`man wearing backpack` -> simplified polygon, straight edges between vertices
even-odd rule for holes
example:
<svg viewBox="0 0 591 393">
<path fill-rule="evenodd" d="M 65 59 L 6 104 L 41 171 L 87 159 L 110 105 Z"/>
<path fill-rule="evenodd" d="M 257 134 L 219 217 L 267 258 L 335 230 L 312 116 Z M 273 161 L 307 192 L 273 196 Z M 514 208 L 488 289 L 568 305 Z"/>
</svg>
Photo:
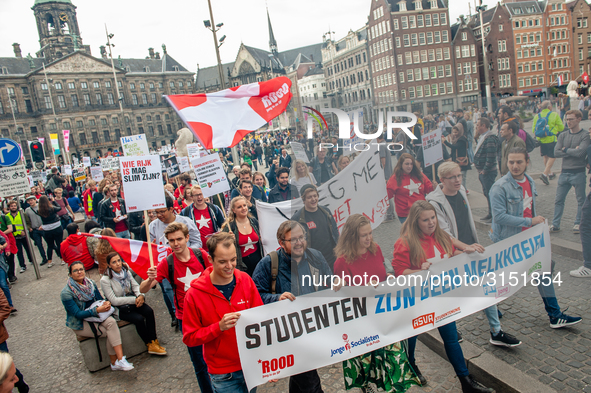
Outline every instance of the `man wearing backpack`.
<svg viewBox="0 0 591 393">
<path fill-rule="evenodd" d="M 313 293 L 330 287 L 321 285 L 317 287 L 312 283 L 331 283 L 330 279 L 325 281 L 326 276 L 331 276 L 331 272 L 325 259 L 319 251 L 308 248 L 303 226 L 295 221 L 284 221 L 277 230 L 277 239 L 281 248 L 264 257 L 257 265 L 253 274 L 253 280 L 264 304 L 287 300 L 294 301 L 297 296 Z M 311 370 L 290 377 L 289 386 L 289 393 L 305 392 L 310 393 L 322 393 L 321 381 L 316 370 Z M 292 272 L 297 272 L 297 276 L 292 276 Z M 303 279 L 305 276 L 313 280 Z"/>
<path fill-rule="evenodd" d="M 189 248 L 189 229 L 185 224 L 177 222 L 171 222 L 163 232 L 173 253 L 163 260 L 156 266 L 150 267 L 147 272 L 149 278 L 140 284 L 140 293 L 146 293 L 151 289 L 155 281 L 160 283 L 164 280 L 168 280 L 173 288 L 174 300 L 179 329 L 182 333 L 182 325 L 185 295 L 191 286 L 191 282 L 199 277 L 211 264 L 208 259 L 207 253 L 202 248 Z M 208 393 L 213 392 L 211 382 L 203 356 L 202 345 L 187 348 L 192 362 L 201 392 Z"/>
<path fill-rule="evenodd" d="M 556 135 L 564 130 L 564 125 L 560 117 L 557 113 L 552 112 L 552 105 L 551 101 L 547 100 L 542 102 L 541 107 L 542 111 L 538 115 L 534 117 L 533 121 L 532 132 L 540 143 L 540 151 L 543 158 L 545 167 L 544 172 L 540 175 L 540 179 L 547 185 L 549 185 L 549 180 L 554 178 L 556 176 L 551 172 L 555 159 L 554 150 L 556 145 L 557 139 Z"/>
</svg>

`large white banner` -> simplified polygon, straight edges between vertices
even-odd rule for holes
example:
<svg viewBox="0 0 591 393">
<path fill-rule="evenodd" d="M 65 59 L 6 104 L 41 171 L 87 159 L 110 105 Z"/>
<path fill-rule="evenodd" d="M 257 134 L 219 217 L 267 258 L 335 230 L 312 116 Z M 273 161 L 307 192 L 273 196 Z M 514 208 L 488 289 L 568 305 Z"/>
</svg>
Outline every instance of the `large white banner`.
<svg viewBox="0 0 591 393">
<path fill-rule="evenodd" d="M 551 254 L 548 224 L 537 226 L 486 248 L 483 254 L 465 254 L 435 262 L 428 271 L 409 276 L 392 277 L 375 288 L 371 286 L 346 286 L 336 292 L 330 289 L 299 297 L 293 302 L 286 300 L 243 311 L 235 329 L 242 367 L 249 389 L 273 379 L 282 378 L 342 361 L 417 335 L 470 315 L 510 297 L 525 285 L 535 285 L 555 279 L 558 286 L 559 276 L 550 276 Z"/>
<path fill-rule="evenodd" d="M 383 171 L 381 167 L 378 151 L 376 145 L 370 145 L 370 149 L 361 153 L 342 171 L 336 176 L 318 188 L 319 196 L 319 205 L 325 206 L 331 210 L 340 231 L 349 216 L 356 213 L 363 214 L 369 218 L 373 229 L 377 228 L 384 220 L 389 205 Z M 277 248 L 276 231 L 281 223 L 287 219 L 277 209 L 281 210 L 286 217 L 290 218 L 295 211 L 303 207 L 303 201 L 299 198 L 294 200 L 270 204 L 257 201 L 257 212 L 261 226 L 261 230 L 266 229 L 261 235 L 264 247 L 266 253 Z"/>
<path fill-rule="evenodd" d="M 122 177 L 122 184 L 124 189 L 126 206 L 128 213 L 166 207 L 165 197 L 162 179 L 162 169 L 159 155 L 148 155 L 140 157 L 123 157 L 119 160 Z"/>
</svg>

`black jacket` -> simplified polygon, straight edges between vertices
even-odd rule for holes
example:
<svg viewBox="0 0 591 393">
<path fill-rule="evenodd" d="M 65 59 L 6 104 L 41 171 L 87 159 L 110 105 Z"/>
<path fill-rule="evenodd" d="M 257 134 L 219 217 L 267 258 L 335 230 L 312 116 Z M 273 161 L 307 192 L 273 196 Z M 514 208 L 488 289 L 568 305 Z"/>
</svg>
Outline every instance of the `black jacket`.
<svg viewBox="0 0 591 393">
<path fill-rule="evenodd" d="M 100 204 L 105 199 L 104 194 L 97 191 L 93 193 L 92 198 L 92 207 L 94 214 L 94 216 L 98 223 L 102 225 L 103 224 L 101 220 L 101 208 Z"/>
<path fill-rule="evenodd" d="M 272 203 L 284 201 L 279 188 L 278 182 L 269 192 L 268 203 Z M 291 184 L 288 184 L 287 193 L 287 200 L 296 199 L 300 197 L 299 191 L 298 191 L 297 187 Z"/>
<path fill-rule="evenodd" d="M 101 220 L 105 227 L 110 229 L 115 230 L 115 225 L 114 218 L 116 217 L 115 210 L 112 203 L 110 198 L 105 198 L 103 202 L 100 205 L 100 213 Z M 125 201 L 121 198 L 118 198 L 119 203 L 122 217 L 127 214 L 125 205 Z M 128 227 L 129 229 L 129 223 L 127 223 Z"/>
<path fill-rule="evenodd" d="M 136 212 L 129 213 L 128 218 L 128 224 L 130 232 L 133 233 L 136 240 L 146 239 L 145 227 L 143 227 L 144 221 L 143 211 Z M 141 236 L 143 232 L 143 237 Z"/>
</svg>

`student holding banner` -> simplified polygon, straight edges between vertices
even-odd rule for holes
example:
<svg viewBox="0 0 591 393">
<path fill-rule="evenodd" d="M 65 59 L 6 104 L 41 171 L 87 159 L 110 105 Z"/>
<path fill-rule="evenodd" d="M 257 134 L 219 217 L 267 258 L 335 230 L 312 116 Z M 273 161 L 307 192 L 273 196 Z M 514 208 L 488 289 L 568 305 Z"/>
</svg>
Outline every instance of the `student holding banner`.
<svg viewBox="0 0 591 393">
<path fill-rule="evenodd" d="M 418 163 L 411 154 L 403 153 L 400 157 L 394 169 L 394 173 L 387 182 L 387 190 L 389 199 L 395 198 L 395 209 L 399 219 L 402 224 L 406 221 L 410 209 L 415 201 L 425 200 L 425 196 L 433 190 L 433 186 L 428 177 L 423 174 Z"/>
<path fill-rule="evenodd" d="M 493 218 L 490 236 L 494 242 L 499 242 L 533 226 L 545 223 L 545 218 L 541 216 L 536 216 L 536 190 L 535 183 L 531 177 L 525 173 L 530 162 L 527 150 L 521 146 L 509 150 L 507 166 L 510 172 L 495 182 L 490 191 L 490 200 Z M 558 304 L 553 283 L 554 276 L 552 274 L 548 281 L 545 276 L 537 286 L 539 293 L 542 298 L 546 311 L 550 320 L 550 327 L 555 329 L 574 325 L 582 321 L 582 317 L 574 317 L 564 314 Z M 552 261 L 551 268 L 553 274 L 554 266 L 554 261 Z"/>
<path fill-rule="evenodd" d="M 343 372 L 346 391 L 358 387 L 365 391 L 374 391 L 373 384 L 377 388 L 389 392 L 395 389 L 396 392 L 404 392 L 413 385 L 421 384 L 418 378 L 413 372 L 404 347 L 401 343 L 397 342 L 371 352 L 343 361 Z M 347 219 L 335 250 L 337 257 L 334 267 L 334 274 L 344 279 L 343 285 L 353 285 L 353 277 L 368 277 L 377 276 L 380 282 L 385 281 L 387 277 L 381 247 L 373 241 L 371 222 L 366 216 L 359 214 L 353 214 Z M 366 282 L 362 285 L 377 285 L 379 282 Z"/>
<path fill-rule="evenodd" d="M 460 253 L 485 252 L 483 247 L 469 246 L 452 237 L 440 228 L 435 208 L 425 200 L 419 200 L 414 203 L 409 211 L 408 218 L 404 223 L 401 230 L 401 236 L 396 242 L 394 248 L 394 257 L 391 262 L 396 276 L 407 275 L 427 270 L 432 264 Z M 461 347 L 458 341 L 458 335 L 455 321 L 438 328 L 441 337 L 444 343 L 446 354 L 456 373 L 461 383 L 463 393 L 490 393 L 494 390 L 484 387 L 469 374 Z M 416 336 L 408 339 L 408 355 L 411 366 L 419 378 L 422 385 L 426 384 L 426 379 L 417 367 L 415 361 Z"/>
</svg>

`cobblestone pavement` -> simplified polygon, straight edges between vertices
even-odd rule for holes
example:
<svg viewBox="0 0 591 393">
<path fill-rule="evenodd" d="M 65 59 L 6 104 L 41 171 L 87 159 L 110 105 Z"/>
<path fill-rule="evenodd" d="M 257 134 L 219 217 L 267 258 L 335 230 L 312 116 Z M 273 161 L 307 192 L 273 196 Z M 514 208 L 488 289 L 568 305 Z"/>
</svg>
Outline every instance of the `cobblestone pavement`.
<svg viewBox="0 0 591 393">
<path fill-rule="evenodd" d="M 151 356 L 146 353 L 130 359 L 136 369 L 129 372 L 113 372 L 109 368 L 91 374 L 85 367 L 74 333 L 65 326 L 65 313 L 59 296 L 67 277 L 67 267 L 58 264 L 51 268 L 41 267 L 42 279 L 37 281 L 30 265 L 28 272 L 18 275 L 19 279 L 11 291 L 15 307 L 19 310 L 17 315 L 9 318 L 5 323 L 10 336 L 7 342 L 15 361 L 33 392 L 108 392 L 199 392 L 198 386 L 190 360 L 180 334 L 170 327 L 170 320 L 159 287 L 149 292 L 146 301 L 155 311 L 158 336 L 161 343 L 168 350 L 168 357 Z M 419 342 L 417 352 L 419 366 L 430 382 L 426 388 L 413 388 L 410 392 L 456 392 L 460 390 L 459 383 L 450 364 Z M 340 363 L 319 370 L 326 393 L 344 391 L 342 368 Z M 287 380 L 281 380 L 277 383 L 263 386 L 258 391 L 265 392 L 287 392 Z"/>
</svg>

